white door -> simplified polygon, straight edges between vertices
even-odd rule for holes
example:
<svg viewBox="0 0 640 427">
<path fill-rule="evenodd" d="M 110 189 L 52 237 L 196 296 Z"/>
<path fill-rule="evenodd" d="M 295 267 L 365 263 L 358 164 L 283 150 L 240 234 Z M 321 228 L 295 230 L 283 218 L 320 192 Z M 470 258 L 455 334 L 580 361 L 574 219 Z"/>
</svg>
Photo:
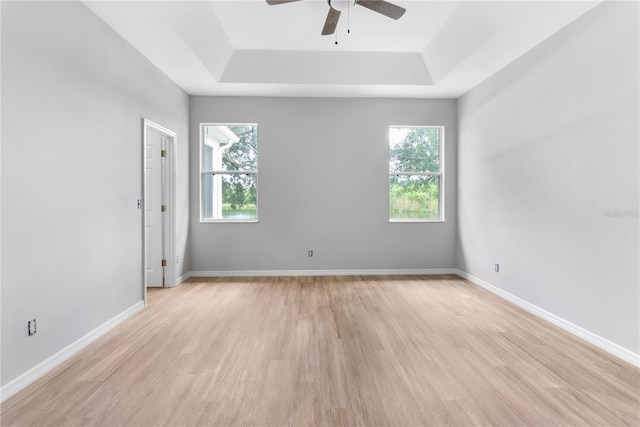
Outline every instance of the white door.
<svg viewBox="0 0 640 427">
<path fill-rule="evenodd" d="M 164 254 L 163 223 L 162 211 L 163 201 L 163 159 L 162 154 L 164 137 L 154 132 L 147 132 L 145 151 L 146 160 L 145 199 L 146 233 L 146 275 L 148 287 L 162 287 L 164 283 L 164 269 L 162 262 Z"/>
</svg>

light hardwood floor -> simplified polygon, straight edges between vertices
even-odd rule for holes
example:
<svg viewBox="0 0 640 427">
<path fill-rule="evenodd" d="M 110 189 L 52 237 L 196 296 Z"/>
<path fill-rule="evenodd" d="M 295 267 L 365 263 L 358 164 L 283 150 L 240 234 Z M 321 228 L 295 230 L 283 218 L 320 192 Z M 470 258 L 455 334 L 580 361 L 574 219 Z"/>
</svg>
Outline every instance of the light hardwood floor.
<svg viewBox="0 0 640 427">
<path fill-rule="evenodd" d="M 456 276 L 355 277 L 288 277 L 193 279 L 175 289 L 150 290 L 149 307 L 1 405 L 1 425 L 90 425 L 133 426 L 140 425 L 301 426 L 320 425 L 412 426 L 495 425 L 509 426 L 586 425 L 640 425 L 640 370 L 513 306 Z"/>
</svg>

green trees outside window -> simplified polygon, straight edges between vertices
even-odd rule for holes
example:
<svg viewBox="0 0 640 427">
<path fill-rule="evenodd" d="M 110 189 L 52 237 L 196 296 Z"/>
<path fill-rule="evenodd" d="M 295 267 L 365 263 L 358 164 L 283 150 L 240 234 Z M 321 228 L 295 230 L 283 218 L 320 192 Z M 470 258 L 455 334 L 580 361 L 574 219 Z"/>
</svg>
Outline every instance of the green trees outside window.
<svg viewBox="0 0 640 427">
<path fill-rule="evenodd" d="M 438 221 L 443 220 L 442 204 L 442 183 L 443 179 L 441 155 L 443 148 L 444 128 L 439 126 L 429 127 L 404 127 L 392 126 L 390 130 L 389 173 L 389 215 L 390 221 Z"/>
<path fill-rule="evenodd" d="M 258 179 L 257 130 L 257 124 L 201 124 L 202 153 L 202 220 L 252 221 L 257 219 L 257 183 Z"/>
</svg>

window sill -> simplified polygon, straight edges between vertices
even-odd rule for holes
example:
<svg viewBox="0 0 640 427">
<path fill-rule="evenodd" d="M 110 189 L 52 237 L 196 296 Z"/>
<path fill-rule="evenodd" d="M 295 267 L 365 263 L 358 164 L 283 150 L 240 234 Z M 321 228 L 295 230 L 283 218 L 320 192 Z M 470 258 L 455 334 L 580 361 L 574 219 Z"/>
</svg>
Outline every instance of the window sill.
<svg viewBox="0 0 640 427">
<path fill-rule="evenodd" d="M 388 223 L 443 223 L 446 221 L 443 219 L 389 219 Z"/>
<path fill-rule="evenodd" d="M 230 219 L 202 219 L 201 218 L 200 223 L 204 224 L 209 223 L 259 223 L 258 219 L 236 219 L 238 220 Z"/>
</svg>

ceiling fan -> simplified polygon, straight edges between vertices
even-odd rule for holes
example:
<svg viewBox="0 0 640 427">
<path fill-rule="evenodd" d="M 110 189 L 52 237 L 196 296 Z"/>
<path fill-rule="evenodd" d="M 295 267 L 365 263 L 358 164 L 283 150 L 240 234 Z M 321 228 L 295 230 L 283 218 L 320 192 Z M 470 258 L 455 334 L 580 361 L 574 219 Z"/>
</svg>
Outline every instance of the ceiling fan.
<svg viewBox="0 0 640 427">
<path fill-rule="evenodd" d="M 335 33 L 337 25 L 341 12 L 348 9 L 353 6 L 358 5 L 362 6 L 379 13 L 390 18 L 397 20 L 405 13 L 406 9 L 383 0 L 326 0 L 330 8 L 322 31 L 322 35 L 329 35 Z M 275 5 L 300 1 L 301 0 L 265 0 L 270 5 Z"/>
</svg>

